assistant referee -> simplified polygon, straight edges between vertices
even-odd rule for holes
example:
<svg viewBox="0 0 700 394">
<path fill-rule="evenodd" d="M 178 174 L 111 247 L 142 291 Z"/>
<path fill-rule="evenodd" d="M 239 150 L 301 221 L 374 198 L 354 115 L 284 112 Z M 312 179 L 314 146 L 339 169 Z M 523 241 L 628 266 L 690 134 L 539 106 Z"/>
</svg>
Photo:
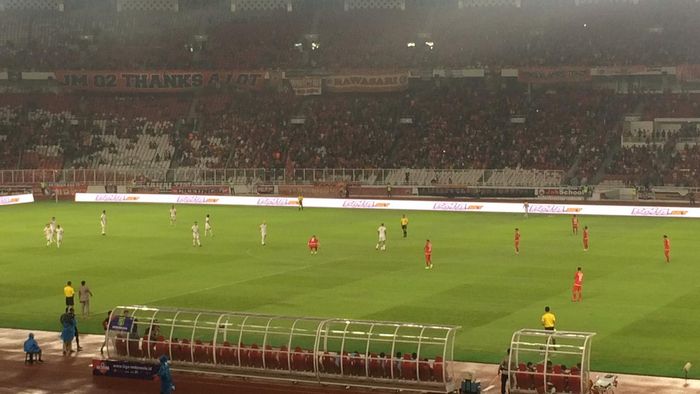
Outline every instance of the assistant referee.
<svg viewBox="0 0 700 394">
<path fill-rule="evenodd" d="M 75 291 L 73 287 L 72 286 L 72 282 L 70 281 L 69 280 L 64 288 L 64 293 L 66 300 L 66 307 L 69 308 L 74 306 L 74 297 Z"/>
<path fill-rule="evenodd" d="M 545 313 L 542 315 L 541 320 L 544 330 L 551 331 L 555 331 L 555 326 L 556 318 L 554 314 L 550 311 L 550 307 L 549 306 L 545 306 Z M 555 340 L 553 338 L 551 343 L 556 344 Z"/>
</svg>

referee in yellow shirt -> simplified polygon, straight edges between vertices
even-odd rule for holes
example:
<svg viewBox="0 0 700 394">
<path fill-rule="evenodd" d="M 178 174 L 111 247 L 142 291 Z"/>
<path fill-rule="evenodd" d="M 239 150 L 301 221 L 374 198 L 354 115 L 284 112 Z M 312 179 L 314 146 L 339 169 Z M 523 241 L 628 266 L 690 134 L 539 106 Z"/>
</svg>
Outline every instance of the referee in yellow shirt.
<svg viewBox="0 0 700 394">
<path fill-rule="evenodd" d="M 66 307 L 69 308 L 74 306 L 74 299 L 75 291 L 73 287 L 72 286 L 72 282 L 68 281 L 66 286 L 64 288 L 64 294 L 66 298 Z"/>
<path fill-rule="evenodd" d="M 407 237 L 407 233 L 408 219 L 405 214 L 404 214 L 401 219 L 400 222 L 403 233 L 403 238 L 405 238 Z"/>
<path fill-rule="evenodd" d="M 541 320 L 544 330 L 551 331 L 555 331 L 555 326 L 556 318 L 554 314 L 550 311 L 550 307 L 549 306 L 545 306 L 545 313 L 542 315 Z M 552 344 L 556 344 L 556 343 L 555 339 L 552 339 Z"/>
</svg>

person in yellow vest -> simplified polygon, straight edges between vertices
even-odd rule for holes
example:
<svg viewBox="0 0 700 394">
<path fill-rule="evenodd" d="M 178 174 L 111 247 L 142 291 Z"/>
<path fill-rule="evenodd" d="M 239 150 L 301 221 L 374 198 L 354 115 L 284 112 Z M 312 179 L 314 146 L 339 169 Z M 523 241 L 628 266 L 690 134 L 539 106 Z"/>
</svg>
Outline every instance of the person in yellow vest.
<svg viewBox="0 0 700 394">
<path fill-rule="evenodd" d="M 72 286 L 72 282 L 68 281 L 66 286 L 64 288 L 64 293 L 66 300 L 66 307 L 69 308 L 74 306 L 74 299 L 75 291 L 73 287 Z"/>
<path fill-rule="evenodd" d="M 403 233 L 403 238 L 405 238 L 407 237 L 407 233 L 408 219 L 405 214 L 404 214 L 401 219 L 400 222 Z"/>
<path fill-rule="evenodd" d="M 299 194 L 298 199 L 298 210 L 303 210 L 303 199 L 304 199 L 303 195 Z"/>
<path fill-rule="evenodd" d="M 556 318 L 554 314 L 550 311 L 550 307 L 549 306 L 545 306 L 545 313 L 542 315 L 541 320 L 544 330 L 551 331 L 555 331 L 555 326 Z M 552 344 L 556 344 L 555 340 L 553 338 L 552 340 Z"/>
</svg>

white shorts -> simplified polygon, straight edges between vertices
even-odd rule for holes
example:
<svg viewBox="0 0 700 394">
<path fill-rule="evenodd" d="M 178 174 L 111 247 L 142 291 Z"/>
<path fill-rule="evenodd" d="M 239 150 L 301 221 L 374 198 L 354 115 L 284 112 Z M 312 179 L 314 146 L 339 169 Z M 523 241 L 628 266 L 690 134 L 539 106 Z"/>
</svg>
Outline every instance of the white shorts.
<svg viewBox="0 0 700 394">
<path fill-rule="evenodd" d="M 205 225 L 205 230 L 211 230 L 212 226 L 211 228 L 211 225 Z"/>
<path fill-rule="evenodd" d="M 386 237 L 379 237 L 379 242 L 384 242 L 386 241 Z"/>
</svg>

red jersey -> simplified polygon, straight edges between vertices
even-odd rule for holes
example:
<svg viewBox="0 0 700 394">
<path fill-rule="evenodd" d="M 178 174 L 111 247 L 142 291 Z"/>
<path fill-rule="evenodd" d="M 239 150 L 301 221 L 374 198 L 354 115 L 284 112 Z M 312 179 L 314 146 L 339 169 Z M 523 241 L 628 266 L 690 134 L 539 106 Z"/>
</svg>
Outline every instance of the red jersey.
<svg viewBox="0 0 700 394">
<path fill-rule="evenodd" d="M 670 251 L 671 246 L 670 245 L 670 239 L 666 238 L 664 240 L 664 250 L 666 251 Z"/>
<path fill-rule="evenodd" d="M 578 223 L 578 218 L 576 217 L 572 217 L 572 226 L 574 227 L 578 227 L 579 221 Z"/>
<path fill-rule="evenodd" d="M 581 271 L 577 271 L 575 274 L 574 279 L 574 285 L 577 286 L 581 286 L 583 281 L 583 274 Z"/>
<path fill-rule="evenodd" d="M 432 244 L 427 242 L 424 248 L 424 252 L 426 255 L 430 255 L 432 252 Z"/>
<path fill-rule="evenodd" d="M 314 237 L 312 237 L 308 242 L 308 247 L 310 248 L 314 248 L 318 247 L 318 239 Z"/>
<path fill-rule="evenodd" d="M 583 238 L 584 240 L 588 240 L 589 238 L 589 232 L 586 228 L 583 233 Z"/>
<path fill-rule="evenodd" d="M 516 232 L 514 238 L 515 242 L 519 242 L 521 237 L 521 236 L 520 232 Z"/>
</svg>

